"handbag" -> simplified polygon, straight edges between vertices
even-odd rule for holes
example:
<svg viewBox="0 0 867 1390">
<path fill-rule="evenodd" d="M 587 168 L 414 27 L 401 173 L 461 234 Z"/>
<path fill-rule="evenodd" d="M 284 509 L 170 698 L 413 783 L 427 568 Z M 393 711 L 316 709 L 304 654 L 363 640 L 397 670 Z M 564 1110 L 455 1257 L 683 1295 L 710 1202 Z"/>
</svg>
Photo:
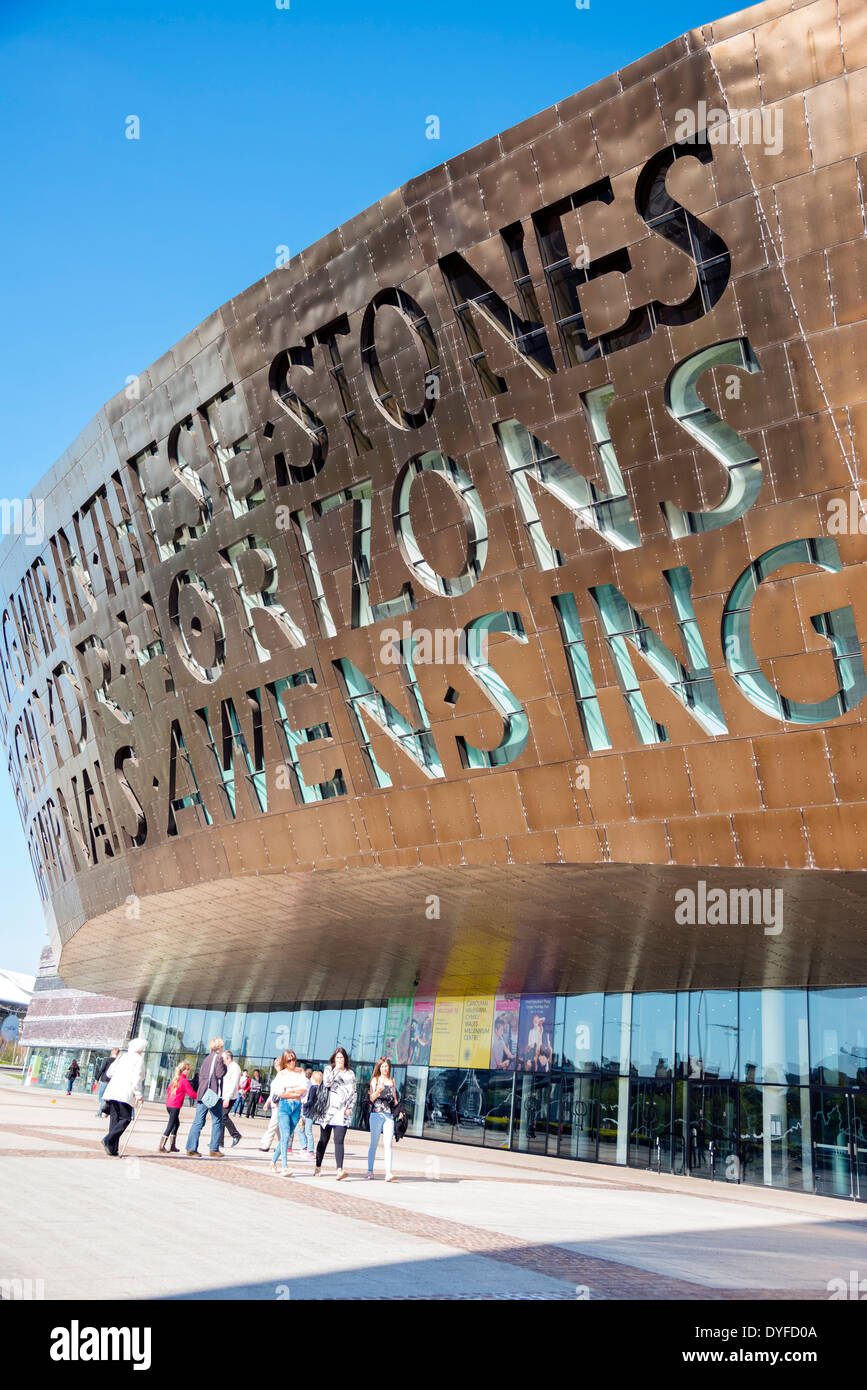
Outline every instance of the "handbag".
<svg viewBox="0 0 867 1390">
<path fill-rule="evenodd" d="M 321 1125 L 328 1110 L 330 1100 L 331 1082 L 327 1085 L 323 1082 L 319 1086 L 312 1104 L 308 1109 L 308 1116 L 317 1124 Z"/>
<path fill-rule="evenodd" d="M 210 1083 L 212 1079 L 216 1061 L 212 1065 L 209 1077 L 209 1083 L 207 1089 L 201 1097 L 201 1101 L 208 1109 L 212 1109 L 220 1100 L 220 1096 L 212 1087 Z"/>
</svg>

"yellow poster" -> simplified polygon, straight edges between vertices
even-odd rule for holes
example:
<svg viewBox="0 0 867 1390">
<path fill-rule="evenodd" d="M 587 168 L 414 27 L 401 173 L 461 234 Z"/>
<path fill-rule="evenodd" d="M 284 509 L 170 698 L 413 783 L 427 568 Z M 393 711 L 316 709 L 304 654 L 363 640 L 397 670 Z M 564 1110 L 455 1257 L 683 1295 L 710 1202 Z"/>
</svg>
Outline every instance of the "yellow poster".
<svg viewBox="0 0 867 1390">
<path fill-rule="evenodd" d="M 464 1001 L 460 1061 L 461 1066 L 487 1069 L 490 1064 L 493 1020 L 495 1000 L 493 996 L 466 997 Z"/>
<path fill-rule="evenodd" d="M 433 1025 L 433 1034 L 430 1058 L 430 1066 L 458 1066 L 461 1043 L 461 1026 L 463 1011 L 463 1000 L 458 997 L 437 997 L 435 1007 Z"/>
</svg>

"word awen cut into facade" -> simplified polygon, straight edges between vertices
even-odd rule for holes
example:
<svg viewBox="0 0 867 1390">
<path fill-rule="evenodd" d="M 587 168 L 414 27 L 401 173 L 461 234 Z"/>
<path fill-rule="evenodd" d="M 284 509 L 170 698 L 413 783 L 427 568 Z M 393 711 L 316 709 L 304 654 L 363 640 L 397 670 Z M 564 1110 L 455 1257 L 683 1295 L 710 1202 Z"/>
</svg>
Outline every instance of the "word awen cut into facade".
<svg viewBox="0 0 867 1390">
<path fill-rule="evenodd" d="M 1 721 L 18 808 L 65 984 L 170 1009 L 490 993 L 854 986 L 864 979 L 866 536 L 828 530 L 828 500 L 858 491 L 867 434 L 867 247 L 861 191 L 867 128 L 867 24 L 856 0 L 771 3 L 690 35 L 396 191 L 222 307 L 108 403 L 37 489 L 44 534 L 10 537 L 2 553 Z M 715 892 L 784 896 L 780 921 L 676 923 L 676 893 L 702 882 Z M 719 112 L 774 112 L 722 139 Z M 685 111 L 714 112 L 714 129 L 675 134 Z"/>
</svg>

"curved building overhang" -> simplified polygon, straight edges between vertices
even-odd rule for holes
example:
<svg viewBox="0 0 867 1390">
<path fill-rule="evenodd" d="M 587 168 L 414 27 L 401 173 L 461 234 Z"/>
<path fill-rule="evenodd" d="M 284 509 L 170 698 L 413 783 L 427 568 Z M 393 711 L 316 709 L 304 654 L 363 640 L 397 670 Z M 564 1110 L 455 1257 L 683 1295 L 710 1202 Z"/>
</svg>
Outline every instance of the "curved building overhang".
<svg viewBox="0 0 867 1390">
<path fill-rule="evenodd" d="M 134 917 L 126 905 L 93 918 L 64 945 L 64 971 L 101 995 L 110 987 L 124 996 L 197 1007 L 264 1006 L 286 1000 L 379 999 L 390 995 L 685 990 L 849 985 L 863 977 L 864 951 L 861 933 L 840 926 L 863 922 L 867 904 L 867 877 L 857 873 L 809 873 L 647 865 L 524 864 L 477 867 L 360 868 L 312 873 L 243 875 L 148 896 Z M 717 921 L 690 921 L 677 894 L 695 894 L 696 919 L 715 893 L 723 893 Z M 742 894 L 758 892 L 769 909 L 767 920 L 744 919 Z"/>
<path fill-rule="evenodd" d="M 860 5 L 823 1 L 795 7 L 771 1 L 697 31 L 403 186 L 217 310 L 105 406 L 25 504 L 5 504 L 0 651 L 0 724 L 33 867 L 67 984 L 165 1003 L 385 996 L 406 989 L 628 989 L 863 982 L 863 869 L 867 866 L 865 508 L 858 490 L 867 426 L 867 254 L 858 164 L 867 148 L 867 38 Z"/>
</svg>

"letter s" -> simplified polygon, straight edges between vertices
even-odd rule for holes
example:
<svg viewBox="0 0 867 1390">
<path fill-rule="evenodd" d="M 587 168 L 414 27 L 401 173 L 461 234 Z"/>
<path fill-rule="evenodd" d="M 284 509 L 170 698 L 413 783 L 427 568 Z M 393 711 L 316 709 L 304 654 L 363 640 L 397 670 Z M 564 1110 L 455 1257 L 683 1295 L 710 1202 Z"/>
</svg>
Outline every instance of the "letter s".
<svg viewBox="0 0 867 1390">
<path fill-rule="evenodd" d="M 693 260 L 697 267 L 696 285 L 688 298 L 675 306 L 653 301 L 651 306 L 659 323 L 672 326 L 693 322 L 708 312 L 722 296 L 730 279 L 731 259 L 728 247 L 721 237 L 673 199 L 666 189 L 667 171 L 677 158 L 692 157 L 705 164 L 713 159 L 706 132 L 700 132 L 693 141 L 670 144 L 653 156 L 643 167 L 636 183 L 635 200 L 637 211 L 650 230 L 669 241 Z"/>
</svg>

